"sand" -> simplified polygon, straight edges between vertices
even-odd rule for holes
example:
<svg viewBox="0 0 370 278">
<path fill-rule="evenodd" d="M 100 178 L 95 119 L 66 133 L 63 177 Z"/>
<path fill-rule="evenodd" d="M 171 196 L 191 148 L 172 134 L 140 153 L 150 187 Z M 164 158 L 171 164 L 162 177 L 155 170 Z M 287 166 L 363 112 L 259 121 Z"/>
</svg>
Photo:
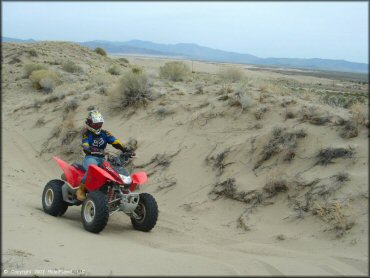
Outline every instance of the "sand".
<svg viewBox="0 0 370 278">
<path fill-rule="evenodd" d="M 312 92 L 310 97 L 297 87 L 335 86 L 339 81 L 302 75 L 286 76 L 279 73 L 249 71 L 247 66 L 239 66 L 252 83 L 250 90 L 256 104 L 246 111 L 218 100 L 223 83 L 217 79 L 219 68 L 233 65 L 199 62 L 193 62 L 194 73 L 189 81 L 179 82 L 164 81 L 158 77 L 158 70 L 167 60 L 153 57 L 127 57 L 130 63 L 143 67 L 154 80 L 151 87 L 157 98 L 144 107 L 119 111 L 113 110 L 109 91 L 120 77 L 110 75 L 105 72 L 118 57 L 101 57 L 86 48 L 71 44 L 50 42 L 32 45 L 4 43 L 3 52 L 2 117 L 2 275 L 67 275 L 88 275 L 120 276 L 149 275 L 274 276 L 295 275 L 368 276 L 368 129 L 364 126 L 360 127 L 358 136 L 347 139 L 339 136 L 339 126 L 333 124 L 335 117 L 350 118 L 350 109 L 323 104 Z M 59 179 L 61 171 L 52 157 L 56 155 L 71 163 L 82 159 L 79 155 L 63 153 L 59 136 L 51 136 L 53 129 L 72 120 L 76 129 L 81 128 L 89 105 L 97 105 L 105 118 L 104 127 L 125 142 L 134 137 L 138 142 L 136 165 L 146 163 L 157 154 L 173 155 L 167 168 L 153 165 L 133 171 L 145 170 L 152 173 L 147 184 L 139 188 L 140 192 L 148 192 L 156 198 L 159 208 L 159 218 L 153 230 L 147 233 L 134 230 L 128 216 L 120 212 L 112 215 L 105 229 L 99 235 L 84 231 L 80 218 L 81 207 L 70 207 L 62 217 L 53 217 L 43 212 L 41 198 L 44 186 L 50 179 Z M 238 200 L 237 193 L 253 190 L 260 192 L 273 175 L 286 176 L 289 181 L 298 177 L 308 182 L 320 177 L 321 184 L 331 184 L 333 175 L 346 172 L 350 179 L 337 191 L 330 193 L 327 200 L 343 204 L 343 221 L 355 220 L 354 225 L 339 236 L 329 223 L 310 211 L 298 218 L 291 199 L 299 200 L 290 182 L 288 191 L 279 193 L 251 207 L 251 203 Z M 58 60 L 71 59 L 85 69 L 83 73 L 65 73 L 59 65 L 48 65 L 62 74 L 63 84 L 53 90 L 55 95 L 65 93 L 78 99 L 78 107 L 68 114 L 64 110 L 68 98 L 50 102 L 44 101 L 49 95 L 33 88 L 29 79 L 22 77 L 24 64 Z M 282 126 L 292 130 L 305 129 L 307 136 L 297 140 L 296 156 L 289 162 L 283 161 L 280 153 L 253 170 L 260 152 L 275 126 Z M 285 109 L 302 111 L 304 105 L 316 105 L 334 117 L 330 124 L 314 125 L 296 118 L 285 120 Z M 356 155 L 353 159 L 339 158 L 327 166 L 313 166 L 317 152 L 323 147 L 349 147 L 355 149 Z M 260 104 L 261 86 L 274 81 L 287 80 L 296 87 L 285 95 L 275 83 L 275 91 Z M 236 178 L 236 196 L 214 194 L 215 185 L 230 178 Z M 222 174 L 205 159 L 228 150 Z M 348 89 L 367 91 L 368 87 L 345 81 Z M 269 107 L 259 121 L 253 113 L 261 106 Z M 35 57 L 29 56 L 25 50 L 35 48 L 39 55 Z M 169 114 L 161 115 L 157 107 L 165 107 Z M 80 139 L 76 136 L 70 144 L 78 144 Z M 195 93 L 198 86 L 203 87 L 203 93 Z M 11 63 L 13 57 L 18 57 L 21 62 Z M 107 89 L 108 95 L 100 91 L 101 86 Z M 36 100 L 42 101 L 38 108 L 34 104 Z M 295 103 L 280 105 L 293 99 Z M 41 117 L 43 124 L 35 125 Z M 302 189 L 297 195 L 307 192 Z M 239 84 L 231 84 L 232 89 Z M 122 66 L 123 71 L 130 69 Z"/>
</svg>

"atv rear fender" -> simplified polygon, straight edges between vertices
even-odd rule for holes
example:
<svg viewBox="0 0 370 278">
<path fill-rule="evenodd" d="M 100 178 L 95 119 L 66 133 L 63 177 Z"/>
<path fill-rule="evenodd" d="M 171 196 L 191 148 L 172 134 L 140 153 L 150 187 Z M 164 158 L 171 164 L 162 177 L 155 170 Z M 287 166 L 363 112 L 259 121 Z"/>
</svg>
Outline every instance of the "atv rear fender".
<svg viewBox="0 0 370 278">
<path fill-rule="evenodd" d="M 80 184 L 83 177 L 85 173 L 81 170 L 74 167 L 69 164 L 61 159 L 55 156 L 56 157 L 53 157 L 57 162 L 64 172 L 67 180 L 69 184 L 71 184 L 73 188 L 77 188 Z"/>
</svg>

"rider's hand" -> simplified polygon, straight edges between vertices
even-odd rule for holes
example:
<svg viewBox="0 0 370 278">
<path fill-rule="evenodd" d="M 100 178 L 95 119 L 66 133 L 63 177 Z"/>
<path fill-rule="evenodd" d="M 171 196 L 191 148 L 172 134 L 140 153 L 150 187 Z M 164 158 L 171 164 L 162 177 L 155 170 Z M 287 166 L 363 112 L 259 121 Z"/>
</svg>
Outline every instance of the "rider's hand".
<svg viewBox="0 0 370 278">
<path fill-rule="evenodd" d="M 90 149 L 91 153 L 100 153 L 100 154 L 104 153 L 104 150 L 98 148 L 92 147 Z"/>
<path fill-rule="evenodd" d="M 127 148 L 125 148 L 121 151 L 125 154 L 127 154 L 131 157 L 134 157 L 136 155 L 133 149 L 129 148 L 125 147 Z"/>
</svg>

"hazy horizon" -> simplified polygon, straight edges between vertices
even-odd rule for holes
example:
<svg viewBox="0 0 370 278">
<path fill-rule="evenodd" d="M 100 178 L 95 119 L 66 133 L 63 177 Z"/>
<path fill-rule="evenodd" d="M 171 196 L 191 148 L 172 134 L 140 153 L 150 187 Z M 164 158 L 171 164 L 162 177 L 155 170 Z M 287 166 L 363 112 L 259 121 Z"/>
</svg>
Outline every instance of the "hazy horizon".
<svg viewBox="0 0 370 278">
<path fill-rule="evenodd" d="M 118 41 L 140 40 L 163 44 L 192 43 L 211 48 L 220 50 L 253 55 L 263 58 L 271 57 L 280 58 L 314 58 L 343 60 L 368 64 L 368 1 L 349 2 L 218 2 L 22 2 L 7 2 L 3 2 L 2 15 L 3 36 L 22 39 L 48 40 L 81 42 L 95 40 Z"/>
</svg>

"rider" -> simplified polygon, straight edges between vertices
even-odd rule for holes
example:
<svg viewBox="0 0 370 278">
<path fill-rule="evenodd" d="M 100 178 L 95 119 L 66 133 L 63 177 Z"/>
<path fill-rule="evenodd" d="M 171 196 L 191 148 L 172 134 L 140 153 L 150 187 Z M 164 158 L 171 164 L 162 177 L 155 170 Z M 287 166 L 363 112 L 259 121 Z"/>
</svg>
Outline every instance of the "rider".
<svg viewBox="0 0 370 278">
<path fill-rule="evenodd" d="M 83 161 L 83 166 L 86 172 L 76 193 L 77 199 L 83 201 L 86 197 L 85 183 L 88 173 L 88 167 L 92 164 L 100 166 L 104 160 L 104 150 L 109 142 L 114 148 L 115 148 L 127 153 L 131 153 L 131 157 L 135 155 L 132 149 L 126 147 L 108 131 L 101 129 L 104 122 L 104 120 L 100 112 L 96 110 L 89 111 L 86 121 L 86 127 L 83 132 L 82 139 L 82 144 L 83 150 L 86 155 Z"/>
</svg>

